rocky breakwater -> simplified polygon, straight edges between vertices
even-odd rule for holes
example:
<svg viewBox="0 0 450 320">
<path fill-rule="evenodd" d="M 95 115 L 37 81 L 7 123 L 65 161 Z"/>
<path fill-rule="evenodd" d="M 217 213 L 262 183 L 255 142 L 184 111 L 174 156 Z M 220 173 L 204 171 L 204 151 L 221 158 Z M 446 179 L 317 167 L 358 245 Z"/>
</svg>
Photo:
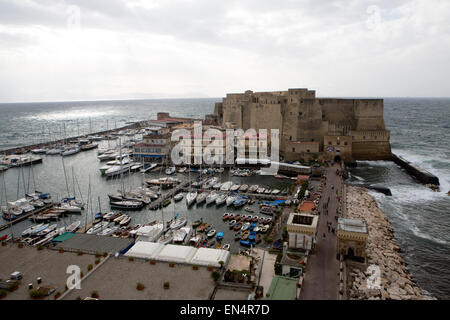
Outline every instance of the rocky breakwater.
<svg viewBox="0 0 450 320">
<path fill-rule="evenodd" d="M 369 232 L 366 250 L 367 258 L 367 268 L 366 270 L 353 264 L 348 263 L 348 299 L 385 299 L 408 300 L 426 299 L 423 293 L 410 274 L 408 270 L 405 262 L 399 253 L 400 249 L 394 236 L 393 229 L 387 217 L 378 206 L 375 199 L 369 194 L 365 188 L 350 186 L 347 187 L 347 210 L 346 217 L 357 219 L 366 220 Z M 375 282 L 370 282 L 370 280 L 375 280 Z M 377 274 L 379 274 L 379 282 L 378 279 Z"/>
</svg>

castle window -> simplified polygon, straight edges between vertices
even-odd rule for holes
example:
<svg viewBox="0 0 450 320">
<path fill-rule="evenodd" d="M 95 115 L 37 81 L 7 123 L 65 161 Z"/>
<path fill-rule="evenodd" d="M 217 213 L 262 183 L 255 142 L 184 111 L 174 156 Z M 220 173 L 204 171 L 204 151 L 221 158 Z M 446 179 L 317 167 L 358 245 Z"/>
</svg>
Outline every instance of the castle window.
<svg viewBox="0 0 450 320">
<path fill-rule="evenodd" d="M 314 139 L 311 139 L 312 142 L 314 142 Z"/>
<path fill-rule="evenodd" d="M 365 136 L 363 136 L 363 139 L 365 139 Z"/>
<path fill-rule="evenodd" d="M 308 148 L 307 150 L 308 154 L 310 151 Z"/>
<path fill-rule="evenodd" d="M 377 139 L 377 136 L 374 136 L 374 139 Z"/>
<path fill-rule="evenodd" d="M 303 115 L 302 114 L 302 112 L 299 112 L 299 116 Z"/>
<path fill-rule="evenodd" d="M 292 148 L 292 152 L 295 152 L 295 148 Z"/>
<path fill-rule="evenodd" d="M 333 143 L 330 141 L 327 143 L 330 145 Z"/>
<path fill-rule="evenodd" d="M 344 145 L 347 145 L 348 144 L 346 140 L 344 143 Z"/>
<path fill-rule="evenodd" d="M 290 136 L 289 140 L 292 141 L 292 136 Z"/>
</svg>

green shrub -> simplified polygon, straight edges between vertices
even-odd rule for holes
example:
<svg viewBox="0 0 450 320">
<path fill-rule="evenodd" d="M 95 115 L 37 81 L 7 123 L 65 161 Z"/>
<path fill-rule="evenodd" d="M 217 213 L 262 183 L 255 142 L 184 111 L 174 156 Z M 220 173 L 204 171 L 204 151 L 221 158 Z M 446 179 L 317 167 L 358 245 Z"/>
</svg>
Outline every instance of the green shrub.
<svg viewBox="0 0 450 320">
<path fill-rule="evenodd" d="M 31 290 L 29 293 L 30 297 L 33 299 L 41 299 L 45 297 L 44 293 L 38 290 Z"/>
<path fill-rule="evenodd" d="M 79 256 L 83 255 L 83 253 L 79 248 L 77 251 L 77 255 Z"/>
<path fill-rule="evenodd" d="M 193 270 L 198 270 L 199 268 L 199 266 L 198 265 L 194 265 L 192 266 Z"/>
<path fill-rule="evenodd" d="M 23 243 L 19 243 L 18 246 L 18 248 L 23 248 L 24 246 L 24 244 Z"/>
<path fill-rule="evenodd" d="M 140 291 L 144 289 L 145 288 L 144 284 L 143 284 L 139 282 L 138 281 L 136 288 L 136 289 Z"/>
<path fill-rule="evenodd" d="M 89 271 L 93 269 L 93 265 L 91 264 L 89 264 L 87 268 L 88 270 Z"/>
<path fill-rule="evenodd" d="M 99 298 L 99 294 L 98 291 L 95 290 L 91 292 L 91 297 L 94 298 Z"/>
<path fill-rule="evenodd" d="M 100 258 L 102 255 L 98 252 L 96 252 L 95 255 L 96 258 Z"/>
<path fill-rule="evenodd" d="M 131 262 L 135 261 L 134 260 L 134 257 L 131 257 L 131 256 L 127 259 Z"/>
<path fill-rule="evenodd" d="M 170 285 L 171 284 L 167 281 L 165 282 L 164 283 L 164 287 L 165 289 L 169 289 Z"/>
<path fill-rule="evenodd" d="M 8 287 L 8 289 L 9 291 L 13 291 L 17 289 L 19 285 L 17 282 L 11 282 Z"/>
<path fill-rule="evenodd" d="M 95 262 L 96 265 L 100 263 L 100 259 L 96 259 Z"/>
<path fill-rule="evenodd" d="M 219 280 L 220 276 L 220 272 L 216 271 L 213 271 L 211 274 L 211 278 L 215 281 Z"/>
<path fill-rule="evenodd" d="M 7 294 L 8 293 L 4 290 L 0 289 L 0 299 L 4 298 Z"/>
</svg>

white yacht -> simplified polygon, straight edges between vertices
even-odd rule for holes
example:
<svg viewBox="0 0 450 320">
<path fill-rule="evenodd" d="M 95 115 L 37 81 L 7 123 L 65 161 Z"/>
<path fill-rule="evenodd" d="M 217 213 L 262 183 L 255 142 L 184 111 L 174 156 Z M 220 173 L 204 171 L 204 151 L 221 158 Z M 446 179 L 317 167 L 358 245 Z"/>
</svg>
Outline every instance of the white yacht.
<svg viewBox="0 0 450 320">
<path fill-rule="evenodd" d="M 220 188 L 221 191 L 229 191 L 231 187 L 233 184 L 233 182 L 232 181 L 228 181 L 228 182 L 223 183 Z"/>
<path fill-rule="evenodd" d="M 226 200 L 228 197 L 228 195 L 224 193 L 225 194 L 220 194 L 216 199 L 216 205 L 220 205 L 226 202 Z"/>
<path fill-rule="evenodd" d="M 188 206 L 192 205 L 195 201 L 197 196 L 197 192 L 189 192 L 188 194 L 187 192 L 186 198 L 186 202 Z"/>
<path fill-rule="evenodd" d="M 215 202 L 219 195 L 216 191 L 212 191 L 206 198 L 206 204 L 208 205 L 214 202 Z"/>
</svg>

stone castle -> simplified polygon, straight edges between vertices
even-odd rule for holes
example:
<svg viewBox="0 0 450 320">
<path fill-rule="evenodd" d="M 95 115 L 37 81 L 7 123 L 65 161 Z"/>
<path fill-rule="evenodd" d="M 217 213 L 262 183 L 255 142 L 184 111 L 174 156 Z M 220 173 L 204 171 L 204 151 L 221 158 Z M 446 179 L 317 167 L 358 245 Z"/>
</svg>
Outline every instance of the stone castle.
<svg viewBox="0 0 450 320">
<path fill-rule="evenodd" d="M 386 160 L 391 158 L 390 135 L 386 129 L 383 117 L 383 99 L 356 99 L 316 98 L 315 91 L 301 88 L 284 91 L 262 92 L 245 91 L 245 93 L 229 94 L 220 103 L 216 103 L 213 115 L 207 115 L 205 120 L 228 128 L 257 129 L 280 129 L 280 155 L 287 161 L 318 159 L 341 159 L 347 162 L 355 160 Z"/>
</svg>

